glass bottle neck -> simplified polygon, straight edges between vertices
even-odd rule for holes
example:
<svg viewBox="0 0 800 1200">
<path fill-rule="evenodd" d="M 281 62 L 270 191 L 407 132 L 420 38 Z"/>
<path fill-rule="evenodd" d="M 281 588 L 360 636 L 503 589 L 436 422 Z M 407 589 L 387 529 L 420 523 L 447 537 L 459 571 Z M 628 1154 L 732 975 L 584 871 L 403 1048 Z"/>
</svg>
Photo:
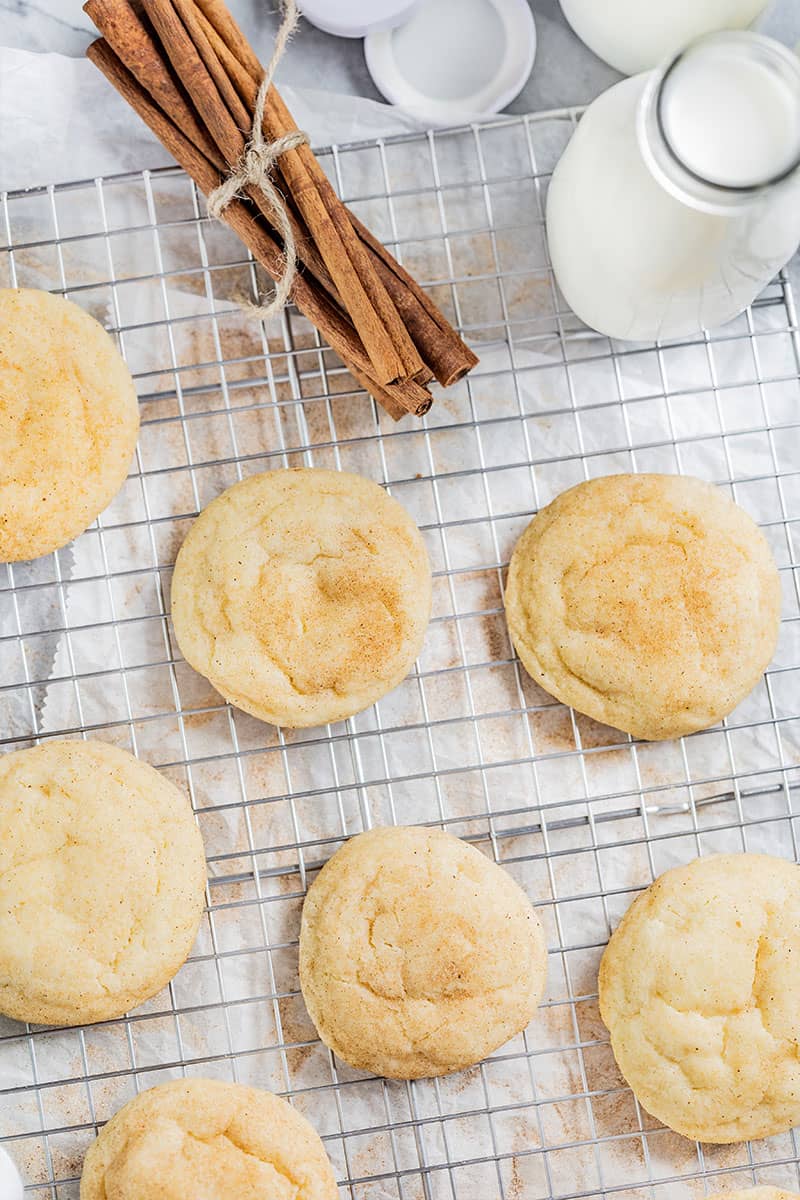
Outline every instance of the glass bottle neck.
<svg viewBox="0 0 800 1200">
<path fill-rule="evenodd" d="M 638 111 L 638 138 L 645 162 L 658 183 L 683 203 L 708 212 L 729 213 L 748 207 L 756 199 L 796 174 L 800 165 L 800 59 L 779 42 L 750 32 L 725 32 L 705 36 L 690 44 L 664 68 L 652 73 L 645 84 Z"/>
</svg>

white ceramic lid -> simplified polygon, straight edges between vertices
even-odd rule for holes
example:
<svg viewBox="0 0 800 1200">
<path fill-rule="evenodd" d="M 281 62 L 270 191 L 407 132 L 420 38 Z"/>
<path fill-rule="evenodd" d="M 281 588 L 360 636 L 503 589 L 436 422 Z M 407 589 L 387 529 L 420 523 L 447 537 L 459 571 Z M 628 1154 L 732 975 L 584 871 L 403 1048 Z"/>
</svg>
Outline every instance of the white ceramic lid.
<svg viewBox="0 0 800 1200">
<path fill-rule="evenodd" d="M 425 0 L 405 23 L 391 30 L 370 33 L 365 40 L 366 63 L 377 88 L 391 102 L 406 109 L 430 126 L 443 126 L 480 118 L 500 111 L 519 93 L 530 75 L 536 51 L 536 28 L 528 0 Z"/>
<path fill-rule="evenodd" d="M 325 32 L 341 37 L 360 38 L 373 31 L 390 29 L 408 19 L 421 0 L 298 0 L 298 7 L 308 21 Z"/>
</svg>

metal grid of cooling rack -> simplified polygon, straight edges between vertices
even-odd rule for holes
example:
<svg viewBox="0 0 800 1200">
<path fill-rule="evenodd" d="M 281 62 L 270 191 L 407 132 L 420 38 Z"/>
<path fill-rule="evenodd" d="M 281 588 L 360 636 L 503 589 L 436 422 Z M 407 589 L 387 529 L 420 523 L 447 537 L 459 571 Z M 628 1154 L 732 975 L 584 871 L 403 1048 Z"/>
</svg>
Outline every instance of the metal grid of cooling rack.
<svg viewBox="0 0 800 1200">
<path fill-rule="evenodd" d="M 0 1137 L 23 1171 L 29 1197 L 77 1200 L 82 1153 L 100 1125 L 135 1091 L 185 1071 L 260 1084 L 288 1096 L 318 1127 L 349 1200 L 569 1200 L 598 1194 L 671 1199 L 757 1182 L 798 1188 L 798 1147 L 793 1133 L 749 1146 L 699 1148 L 660 1127 L 642 1112 L 616 1072 L 596 1005 L 596 969 L 608 933 L 635 894 L 661 870 L 701 853 L 749 848 L 797 857 L 800 744 L 800 605 L 797 540 L 800 529 L 800 340 L 789 283 L 780 278 L 748 313 L 715 336 L 658 346 L 618 346 L 581 328 L 563 306 L 548 268 L 542 217 L 548 174 L 575 122 L 568 111 L 332 149 L 321 157 L 341 193 L 428 287 L 483 355 L 475 375 L 439 400 L 425 421 L 392 424 L 357 387 L 296 312 L 267 329 L 245 321 L 235 301 L 259 283 L 257 270 L 223 228 L 209 223 L 191 183 L 178 170 L 147 172 L 2 197 L 0 284 L 47 287 L 69 295 L 115 330 L 140 390 L 143 427 L 134 470 L 118 499 L 72 547 L 34 563 L 0 567 L 0 746 L 9 751 L 49 736 L 95 735 L 131 748 L 188 787 L 209 854 L 208 909 L 194 953 L 168 989 L 125 1019 L 71 1031 L 27 1028 L 0 1018 Z M 501 584 L 510 549 L 533 511 L 579 479 L 620 470 L 686 471 L 721 482 L 762 523 L 785 583 L 779 651 L 765 680 L 722 728 L 664 745 L 637 744 L 558 705 L 524 676 L 511 651 L 503 620 Z M 230 708 L 181 661 L 168 618 L 169 575 L 177 548 L 198 508 L 243 474 L 292 463 L 360 470 L 388 485 L 424 529 L 435 573 L 434 615 L 419 666 L 404 684 L 367 713 L 327 729 L 282 733 Z M 484 1064 L 460 1075 L 410 1085 L 366 1078 L 336 1060 L 317 1042 L 299 996 L 295 955 L 300 906 L 308 880 L 347 835 L 387 821 L 436 823 L 473 841 L 515 875 L 537 905 L 551 947 L 548 990 L 536 1021 Z"/>
</svg>

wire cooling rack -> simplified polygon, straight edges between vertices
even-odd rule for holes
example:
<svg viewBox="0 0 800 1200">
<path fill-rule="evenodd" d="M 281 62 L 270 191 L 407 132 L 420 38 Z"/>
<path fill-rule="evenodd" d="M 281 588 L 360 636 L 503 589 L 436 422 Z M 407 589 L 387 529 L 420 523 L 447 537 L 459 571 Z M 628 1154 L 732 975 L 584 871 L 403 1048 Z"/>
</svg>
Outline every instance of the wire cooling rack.
<svg viewBox="0 0 800 1200">
<path fill-rule="evenodd" d="M 483 356 L 474 376 L 439 398 L 426 420 L 392 424 L 294 311 L 267 329 L 246 320 L 236 302 L 259 283 L 258 271 L 223 227 L 209 223 L 190 181 L 174 169 L 3 196 L 0 282 L 64 292 L 114 329 L 138 384 L 143 425 L 135 466 L 118 499 L 72 547 L 32 563 L 0 567 L 0 743 L 9 751 L 49 736 L 96 736 L 126 746 L 189 789 L 209 856 L 208 909 L 194 953 L 168 989 L 124 1019 L 71 1031 L 28 1028 L 0 1018 L 0 1132 L 33 1197 L 76 1200 L 82 1155 L 100 1125 L 137 1090 L 180 1074 L 211 1075 L 274 1088 L 308 1115 L 325 1139 L 344 1197 L 361 1200 L 533 1200 L 607 1195 L 672 1199 L 756 1182 L 798 1188 L 798 1147 L 793 1133 L 751 1145 L 700 1148 L 664 1129 L 642 1112 L 617 1073 L 597 1009 L 595 971 L 609 932 L 638 890 L 671 865 L 711 851 L 753 849 L 797 857 L 800 739 L 800 605 L 797 540 L 800 529 L 800 342 L 790 285 L 778 279 L 749 312 L 714 336 L 657 346 L 615 345 L 579 326 L 558 295 L 548 268 L 542 217 L 548 174 L 574 124 L 574 113 L 560 113 L 332 149 L 321 157 L 342 195 L 421 278 Z M 780 647 L 766 679 L 722 727 L 665 745 L 638 744 L 557 704 L 526 677 L 509 646 L 502 610 L 503 571 L 514 542 L 536 508 L 581 478 L 623 470 L 685 471 L 723 483 L 760 523 L 777 557 L 785 590 Z M 400 688 L 362 715 L 326 729 L 282 733 L 232 709 L 181 661 L 169 622 L 169 581 L 175 553 L 198 509 L 239 477 L 269 468 L 302 463 L 356 469 L 386 484 L 423 528 L 435 572 L 434 615 L 418 668 Z M 348 834 L 388 821 L 431 822 L 472 840 L 519 879 L 539 909 L 550 947 L 548 993 L 531 1027 L 478 1067 L 459 1075 L 409 1084 L 366 1078 L 337 1060 L 317 1041 L 298 992 L 296 943 L 302 897 L 315 872 Z"/>
</svg>

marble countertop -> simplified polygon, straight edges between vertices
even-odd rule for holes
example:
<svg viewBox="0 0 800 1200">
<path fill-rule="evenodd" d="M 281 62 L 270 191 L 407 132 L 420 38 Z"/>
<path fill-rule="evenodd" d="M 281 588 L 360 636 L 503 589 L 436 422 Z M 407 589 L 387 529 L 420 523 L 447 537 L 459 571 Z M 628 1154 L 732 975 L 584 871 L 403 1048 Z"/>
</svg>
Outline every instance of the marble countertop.
<svg viewBox="0 0 800 1200">
<path fill-rule="evenodd" d="M 557 0 L 530 0 L 537 21 L 539 42 L 536 64 L 529 81 L 507 111 L 526 112 L 587 103 L 621 77 L 584 47 L 565 22 Z M 333 38 L 304 23 L 278 74 L 285 83 L 381 99 L 368 73 L 364 59 L 362 41 Z M 81 56 L 93 36 L 91 23 L 82 11 L 80 0 L 0 0 L 0 43 L 35 51 L 53 51 L 73 56 Z M 277 22 L 277 0 L 229 0 L 230 7 L 264 60 Z M 784 42 L 794 44 L 800 36 L 800 6 L 796 0 L 775 0 L 766 27 Z"/>
</svg>

